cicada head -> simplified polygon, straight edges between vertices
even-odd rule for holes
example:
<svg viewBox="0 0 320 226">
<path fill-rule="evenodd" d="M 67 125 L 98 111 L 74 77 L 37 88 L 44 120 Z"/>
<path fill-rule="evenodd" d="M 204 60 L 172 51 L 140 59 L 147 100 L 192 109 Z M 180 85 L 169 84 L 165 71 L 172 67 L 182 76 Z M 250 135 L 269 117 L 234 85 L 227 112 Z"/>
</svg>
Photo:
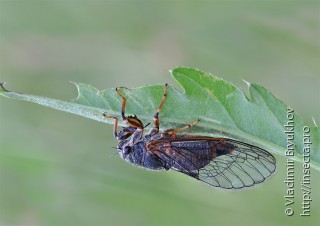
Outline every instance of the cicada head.
<svg viewBox="0 0 320 226">
<path fill-rule="evenodd" d="M 118 151 L 119 149 L 119 154 L 121 158 L 127 161 L 131 162 L 135 164 L 141 161 L 142 156 L 139 143 L 137 144 L 132 144 L 129 139 L 125 140 L 121 140 L 119 144 L 117 146 Z"/>
</svg>

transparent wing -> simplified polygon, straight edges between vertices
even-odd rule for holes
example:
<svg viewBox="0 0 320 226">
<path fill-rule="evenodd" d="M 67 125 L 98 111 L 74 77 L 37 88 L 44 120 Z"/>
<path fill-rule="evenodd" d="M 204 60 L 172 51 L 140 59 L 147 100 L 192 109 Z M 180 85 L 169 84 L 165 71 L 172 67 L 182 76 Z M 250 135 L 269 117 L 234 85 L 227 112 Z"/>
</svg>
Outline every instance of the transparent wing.
<svg viewBox="0 0 320 226">
<path fill-rule="evenodd" d="M 222 155 L 214 159 L 208 164 L 202 168 L 199 169 L 198 179 L 210 185 L 227 189 L 237 189 L 248 188 L 265 181 L 276 169 L 276 160 L 270 153 L 260 148 L 237 141 L 233 140 L 228 140 L 228 143 L 231 143 L 235 145 L 235 149 L 230 154 Z"/>
<path fill-rule="evenodd" d="M 276 159 L 268 152 L 260 148 L 238 141 L 230 139 L 215 138 L 191 137 L 187 139 L 163 140 L 153 141 L 151 152 L 153 152 L 173 169 L 193 177 L 209 185 L 226 189 L 239 189 L 248 188 L 265 181 L 269 176 L 275 172 L 276 168 Z"/>
</svg>

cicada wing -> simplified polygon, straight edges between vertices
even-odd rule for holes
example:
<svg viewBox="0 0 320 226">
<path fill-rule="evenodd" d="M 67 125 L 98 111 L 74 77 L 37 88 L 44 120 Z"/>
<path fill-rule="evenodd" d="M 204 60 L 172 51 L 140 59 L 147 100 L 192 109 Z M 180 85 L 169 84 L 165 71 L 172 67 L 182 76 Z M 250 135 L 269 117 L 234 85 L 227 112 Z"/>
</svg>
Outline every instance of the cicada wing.
<svg viewBox="0 0 320 226">
<path fill-rule="evenodd" d="M 275 172 L 276 168 L 276 160 L 270 153 L 260 148 L 237 141 L 233 140 L 226 141 L 235 145 L 235 149 L 231 153 L 214 158 L 209 164 L 199 169 L 198 179 L 210 185 L 227 189 L 239 189 L 248 188 L 265 181 L 269 176 Z"/>
<path fill-rule="evenodd" d="M 206 139 L 197 137 L 199 138 L 195 138 L 167 141 L 161 141 L 153 142 L 153 147 L 152 152 L 169 165 L 172 169 L 183 173 L 193 177 L 209 185 L 226 189 L 239 189 L 248 188 L 263 182 L 267 178 L 276 171 L 276 160 L 270 153 L 262 149 L 242 142 L 230 139 L 218 139 L 210 138 Z"/>
</svg>

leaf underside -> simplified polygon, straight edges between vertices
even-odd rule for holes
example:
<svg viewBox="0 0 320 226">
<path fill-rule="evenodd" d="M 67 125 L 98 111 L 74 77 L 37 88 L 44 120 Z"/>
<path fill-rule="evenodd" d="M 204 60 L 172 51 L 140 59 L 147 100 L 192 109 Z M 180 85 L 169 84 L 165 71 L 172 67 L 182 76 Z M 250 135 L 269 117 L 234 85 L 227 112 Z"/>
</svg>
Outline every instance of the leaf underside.
<svg viewBox="0 0 320 226">
<path fill-rule="evenodd" d="M 165 130 L 171 128 L 179 128 L 200 118 L 200 123 L 189 130 L 196 134 L 219 137 L 228 137 L 240 140 L 264 148 L 272 153 L 284 156 L 288 144 L 284 126 L 288 122 L 287 115 L 288 107 L 263 87 L 257 84 L 249 84 L 249 94 L 248 98 L 241 90 L 230 83 L 208 73 L 189 68 L 176 68 L 170 73 L 183 89 L 182 93 L 172 86 L 168 87 L 166 101 L 160 115 L 160 129 Z M 59 110 L 68 112 L 99 121 L 113 124 L 113 119 L 106 119 L 102 116 L 103 112 L 120 118 L 121 99 L 116 93 L 114 89 L 99 90 L 90 85 L 79 83 L 74 83 L 78 90 L 78 96 L 75 100 L 66 101 L 8 91 L 1 85 L 0 95 L 15 99 L 28 101 Z M 126 114 L 136 114 L 145 124 L 152 123 L 152 119 L 163 95 L 163 84 L 159 84 L 131 89 L 120 89 L 121 93 L 127 98 Z M 294 113 L 294 156 L 288 157 L 297 161 L 303 162 L 303 151 L 306 146 L 303 142 L 303 127 L 308 126 L 310 129 L 311 142 L 310 149 L 311 166 L 320 171 L 320 127 L 306 125 L 299 116 Z M 121 121 L 120 126 L 125 126 Z"/>
</svg>

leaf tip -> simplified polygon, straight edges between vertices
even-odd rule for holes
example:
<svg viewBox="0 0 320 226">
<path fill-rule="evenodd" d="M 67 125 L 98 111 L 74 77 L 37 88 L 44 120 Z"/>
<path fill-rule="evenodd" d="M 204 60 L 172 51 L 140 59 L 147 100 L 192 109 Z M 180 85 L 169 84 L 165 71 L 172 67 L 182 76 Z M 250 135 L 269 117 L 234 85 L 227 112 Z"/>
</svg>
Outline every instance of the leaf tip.
<svg viewBox="0 0 320 226">
<path fill-rule="evenodd" d="M 3 82 L 0 82 L 0 92 L 9 92 L 9 90 L 8 90 L 3 86 L 7 83 Z"/>
<path fill-rule="evenodd" d="M 178 72 L 182 72 L 180 73 L 184 72 L 184 73 L 199 72 L 204 73 L 204 72 L 196 68 L 193 68 L 184 66 L 180 66 L 175 68 L 169 71 L 173 73 Z"/>
<path fill-rule="evenodd" d="M 77 100 L 79 98 L 80 94 L 80 88 L 77 82 L 71 81 L 68 82 L 76 86 L 77 92 L 77 97 L 74 99 L 72 100 Z"/>
<path fill-rule="evenodd" d="M 314 117 L 312 117 L 313 122 L 316 127 L 318 127 L 317 123 L 316 122 Z"/>
<path fill-rule="evenodd" d="M 249 88 L 250 86 L 252 84 L 244 79 L 241 80 L 244 82 Z"/>
</svg>

